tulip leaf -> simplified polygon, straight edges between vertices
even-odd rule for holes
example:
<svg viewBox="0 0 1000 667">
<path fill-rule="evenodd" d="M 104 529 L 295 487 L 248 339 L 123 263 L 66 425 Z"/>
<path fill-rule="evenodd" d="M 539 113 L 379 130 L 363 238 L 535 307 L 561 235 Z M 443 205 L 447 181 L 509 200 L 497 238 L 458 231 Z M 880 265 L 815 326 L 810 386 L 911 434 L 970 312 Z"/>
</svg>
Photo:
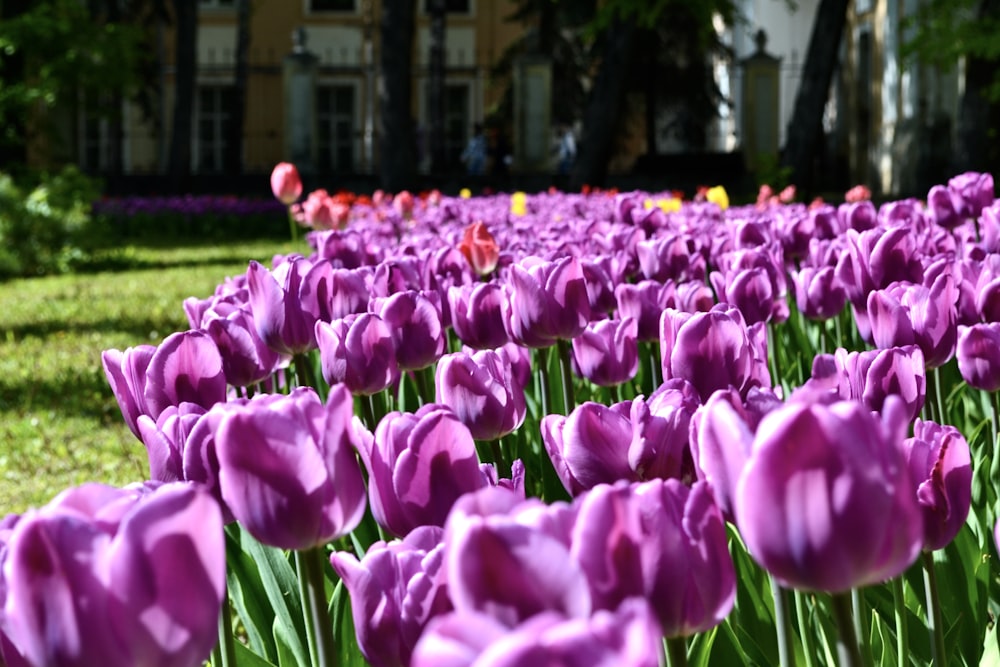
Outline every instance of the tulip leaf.
<svg viewBox="0 0 1000 667">
<path fill-rule="evenodd" d="M 241 529 L 236 523 L 226 529 L 227 555 L 227 584 L 234 608 L 246 632 L 250 647 L 255 654 L 264 656 L 272 662 L 277 660 L 277 654 L 270 630 L 274 621 L 274 613 L 268 600 L 255 562 L 239 545 L 239 533 Z"/>
<path fill-rule="evenodd" d="M 299 597 L 296 574 L 286 555 L 279 549 L 262 545 L 244 530 L 241 534 L 241 547 L 257 565 L 262 584 L 269 602 L 275 613 L 275 628 L 281 626 L 281 637 L 286 645 L 278 644 L 278 652 L 279 664 L 286 664 L 281 661 L 282 648 L 288 649 L 297 662 L 287 664 L 308 664 L 308 654 L 304 640 L 305 632 L 301 602 Z M 276 642 L 280 637 L 276 630 L 274 635 Z"/>
<path fill-rule="evenodd" d="M 252 651 L 240 642 L 235 642 L 234 646 L 238 664 L 242 667 L 277 667 L 274 663 L 267 660 Z"/>
<path fill-rule="evenodd" d="M 348 593 L 342 581 L 338 581 L 331 600 L 330 609 L 330 615 L 334 629 L 336 651 L 339 658 L 339 667 L 366 667 L 367 663 L 360 652 L 356 636 Z"/>
<path fill-rule="evenodd" d="M 897 664 L 897 654 L 894 634 L 887 625 L 883 618 L 877 611 L 873 611 L 871 615 L 872 620 L 869 643 L 874 663 L 880 665 L 890 665 Z"/>
<path fill-rule="evenodd" d="M 298 644 L 301 651 L 301 639 L 293 634 L 285 624 L 281 623 L 279 619 L 275 618 L 273 629 L 273 635 L 278 655 L 278 667 L 300 667 L 311 664 L 309 655 L 297 656 L 294 645 Z"/>
<path fill-rule="evenodd" d="M 980 667 L 987 667 L 1000 665 L 1000 634 L 998 636 L 997 625 L 995 622 L 986 636 L 983 653 L 979 663 Z"/>
</svg>

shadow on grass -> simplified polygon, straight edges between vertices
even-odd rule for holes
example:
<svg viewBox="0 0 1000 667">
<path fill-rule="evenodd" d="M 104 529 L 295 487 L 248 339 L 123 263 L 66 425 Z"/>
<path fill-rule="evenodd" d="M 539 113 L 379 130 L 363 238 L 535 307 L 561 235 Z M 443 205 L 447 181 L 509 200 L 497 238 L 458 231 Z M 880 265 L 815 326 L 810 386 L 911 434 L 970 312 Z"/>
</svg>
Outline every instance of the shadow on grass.
<svg viewBox="0 0 1000 667">
<path fill-rule="evenodd" d="M 40 380 L 30 377 L 10 377 L 0 378 L 0 409 L 20 413 L 34 412 L 39 413 L 52 412 L 62 416 L 76 416 L 94 420 L 102 425 L 121 423 L 122 419 L 120 409 L 105 376 L 102 367 L 94 369 L 68 370 L 61 378 Z"/>
<path fill-rule="evenodd" d="M 80 274 L 92 274 L 106 272 L 123 272 L 147 270 L 158 270 L 231 265 L 250 261 L 245 255 L 236 251 L 229 252 L 222 251 L 211 255 L 201 255 L 196 258 L 172 260 L 161 260 L 132 256 L 124 252 L 98 256 L 82 261 L 74 267 L 74 272 Z"/>
<path fill-rule="evenodd" d="M 160 338 L 179 330 L 187 330 L 186 320 L 180 320 L 181 324 L 179 329 L 177 317 L 149 318 L 126 317 L 128 318 L 108 318 L 82 323 L 59 320 L 37 322 L 0 327 L 0 335 L 19 341 L 32 337 L 42 339 L 63 333 L 76 336 L 89 332 L 112 334 L 126 334 L 138 344 L 149 339 L 150 334 L 155 332 Z M 179 304 L 177 313 L 183 317 L 183 312 Z"/>
</svg>

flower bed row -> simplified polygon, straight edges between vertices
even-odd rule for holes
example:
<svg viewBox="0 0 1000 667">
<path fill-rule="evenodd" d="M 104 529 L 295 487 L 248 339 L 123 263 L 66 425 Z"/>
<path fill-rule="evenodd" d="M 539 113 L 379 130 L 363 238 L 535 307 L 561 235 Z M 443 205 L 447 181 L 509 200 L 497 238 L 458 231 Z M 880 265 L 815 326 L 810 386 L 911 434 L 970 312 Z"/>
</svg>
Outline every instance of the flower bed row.
<svg viewBox="0 0 1000 667">
<path fill-rule="evenodd" d="M 317 191 L 303 202 L 294 170 L 280 166 L 271 182 L 296 234 L 306 226 L 310 254 L 282 256 L 223 282 L 213 295 L 184 302 L 191 328 L 153 345 L 104 352 L 103 366 L 127 424 L 149 453 L 150 481 L 123 490 L 95 484 L 68 490 L 48 505 L 0 523 L 0 650 L 8 665 L 196 665 L 212 651 L 212 665 L 534 665 L 783 664 L 991 664 L 997 654 L 995 535 L 1000 457 L 995 456 L 1000 368 L 1000 210 L 989 175 L 964 174 L 918 199 L 875 206 L 856 190 L 843 205 L 790 203 L 795 193 L 762 196 L 756 206 L 730 207 L 718 188 L 691 202 L 670 193 L 551 193 L 458 197 L 397 195 L 345 201 Z"/>
</svg>

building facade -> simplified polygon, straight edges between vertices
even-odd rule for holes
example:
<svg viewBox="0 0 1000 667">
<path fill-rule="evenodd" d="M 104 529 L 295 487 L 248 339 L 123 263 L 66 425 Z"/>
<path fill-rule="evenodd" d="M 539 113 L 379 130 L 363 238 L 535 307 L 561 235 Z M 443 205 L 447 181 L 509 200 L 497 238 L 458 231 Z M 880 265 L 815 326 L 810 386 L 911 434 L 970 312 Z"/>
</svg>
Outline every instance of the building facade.
<svg viewBox="0 0 1000 667">
<path fill-rule="evenodd" d="M 283 77 L 283 61 L 293 50 L 293 33 L 301 29 L 305 36 L 305 48 L 316 57 L 315 119 L 316 169 L 320 174 L 377 173 L 378 155 L 377 119 L 379 110 L 378 79 L 380 2 L 373 0 L 256 0 L 252 3 L 245 126 L 243 138 L 244 169 L 249 173 L 269 172 L 275 163 L 286 159 L 285 116 L 288 110 Z M 504 20 L 515 8 L 509 0 L 447 0 L 446 36 L 445 137 L 448 155 L 457 160 L 475 122 L 481 122 L 502 93 L 506 82 L 491 80 L 490 71 L 508 46 L 523 33 L 523 25 Z M 218 174 L 223 170 L 228 125 L 232 118 L 237 22 L 233 0 L 198 0 L 197 73 L 192 139 L 192 174 Z M 125 174 L 156 174 L 165 171 L 174 98 L 175 58 L 174 34 L 169 26 L 161 26 L 152 45 L 161 64 L 158 83 L 162 93 L 155 120 L 146 118 L 133 107 L 124 110 L 122 165 Z M 419 140 L 428 125 L 429 23 L 426 0 L 417 2 L 417 26 L 414 43 L 412 112 Z M 99 174 L 107 166 L 112 145 L 107 121 L 91 119 L 81 113 L 75 144 L 79 162 L 86 170 Z M 422 168 L 429 166 L 425 151 L 418 146 Z"/>
</svg>

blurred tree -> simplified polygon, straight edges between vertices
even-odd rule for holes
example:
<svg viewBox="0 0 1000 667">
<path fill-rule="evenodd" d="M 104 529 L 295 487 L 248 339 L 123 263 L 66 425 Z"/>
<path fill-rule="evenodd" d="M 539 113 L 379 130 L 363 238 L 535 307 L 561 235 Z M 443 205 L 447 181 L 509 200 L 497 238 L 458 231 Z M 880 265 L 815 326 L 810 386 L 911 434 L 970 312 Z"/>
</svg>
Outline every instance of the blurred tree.
<svg viewBox="0 0 1000 667">
<path fill-rule="evenodd" d="M 191 175 L 193 119 L 197 62 L 197 0 L 173 0 L 173 16 L 175 31 L 175 78 L 173 116 L 169 147 L 168 168 L 168 177 L 174 192 L 186 192 Z"/>
<path fill-rule="evenodd" d="M 603 184 L 616 143 L 631 116 L 624 114 L 627 94 L 641 92 L 646 102 L 644 109 L 648 150 L 654 153 L 658 143 L 656 133 L 658 114 L 668 113 L 675 120 L 666 129 L 696 146 L 704 146 L 706 128 L 723 101 L 709 66 L 713 55 L 727 53 L 714 24 L 732 25 L 738 15 L 736 0 L 707 0 L 695 3 L 684 0 L 607 0 L 603 2 L 559 0 L 521 0 L 509 19 L 530 26 L 524 38 L 514 43 L 494 68 L 494 76 L 510 74 L 515 58 L 524 53 L 544 54 L 552 59 L 552 122 L 571 125 L 582 121 L 581 137 L 569 187 Z M 513 116 L 512 96 L 509 90 L 492 114 L 507 123 Z"/>
<path fill-rule="evenodd" d="M 412 93 L 412 81 L 411 68 L 415 26 L 415 0 L 382 0 L 380 25 L 381 41 L 379 89 L 379 163 L 381 188 L 391 192 L 396 192 L 413 187 L 416 179 L 416 152 L 414 126 L 411 113 Z"/>
<path fill-rule="evenodd" d="M 226 139 L 226 171 L 231 174 L 242 174 L 244 163 L 244 138 L 247 98 L 248 61 L 251 38 L 250 22 L 251 16 L 251 0 L 235 0 L 234 4 L 237 20 L 237 32 L 234 56 L 235 61 L 233 107 L 230 111 L 231 121 Z"/>
<path fill-rule="evenodd" d="M 1000 0 L 930 0 L 921 4 L 916 13 L 906 19 L 906 26 L 911 35 L 902 48 L 904 57 L 946 70 L 955 69 L 964 58 L 964 85 L 956 119 L 955 143 L 950 168 L 954 172 L 996 169 L 1000 163 L 1000 79 Z"/>
<path fill-rule="evenodd" d="M 446 64 L 445 60 L 446 48 L 446 0 L 427 0 L 427 6 L 430 22 L 429 31 L 430 39 L 429 50 L 428 107 L 429 125 L 428 140 L 432 173 L 439 174 L 445 171 L 448 160 L 445 148 L 445 83 Z"/>
<path fill-rule="evenodd" d="M 790 170 L 790 182 L 796 184 L 801 190 L 808 191 L 812 184 L 812 165 L 822 139 L 822 116 L 829 94 L 831 81 L 838 62 L 837 55 L 846 23 L 849 0 L 821 0 L 816 13 L 794 107 L 786 130 L 786 142 L 781 155 L 781 166 Z"/>
<path fill-rule="evenodd" d="M 117 20 L 121 15 L 96 12 L 100 5 L 82 3 L 77 0 L 50 0 L 31 2 L 24 0 L 5 0 L 0 6 L 0 169 L 23 168 L 27 162 L 29 145 L 43 164 L 60 148 L 54 111 L 58 109 L 74 109 L 80 99 L 95 100 L 135 95 L 142 85 L 138 72 L 147 49 L 142 46 L 145 35 L 141 27 Z"/>
</svg>

